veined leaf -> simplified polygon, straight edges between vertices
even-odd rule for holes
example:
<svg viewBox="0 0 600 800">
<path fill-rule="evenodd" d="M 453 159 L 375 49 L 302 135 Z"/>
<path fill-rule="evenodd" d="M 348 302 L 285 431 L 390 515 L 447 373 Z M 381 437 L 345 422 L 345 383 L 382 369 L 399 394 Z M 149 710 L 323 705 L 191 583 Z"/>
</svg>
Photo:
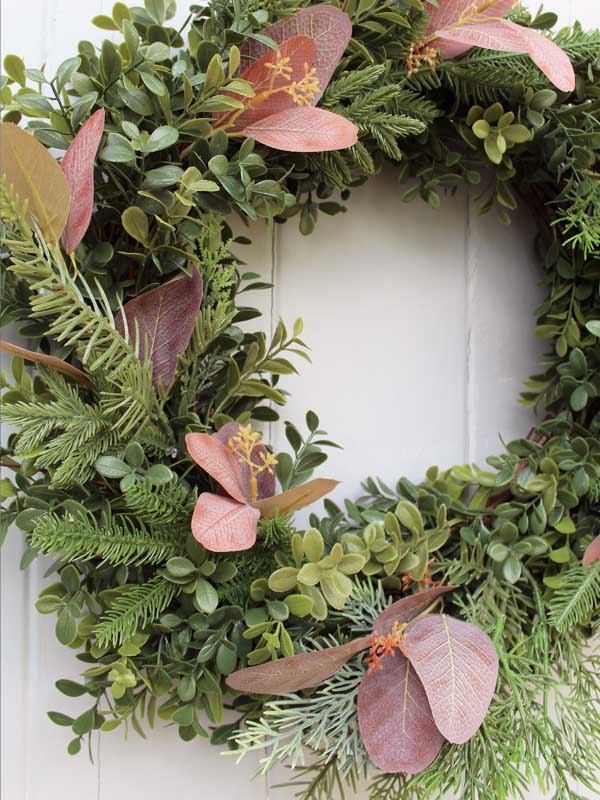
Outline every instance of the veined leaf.
<svg viewBox="0 0 600 800">
<path fill-rule="evenodd" d="M 318 685 L 333 675 L 352 657 L 368 646 L 369 637 L 362 637 L 343 645 L 281 659 L 254 667 L 238 670 L 227 677 L 226 682 L 229 687 L 237 691 L 254 694 L 285 694 Z"/>
<path fill-rule="evenodd" d="M 287 59 L 286 68 L 291 71 L 285 75 L 275 74 L 272 67 L 276 60 L 276 52 L 268 51 L 263 57 L 246 69 L 240 77 L 254 88 L 254 97 L 247 101 L 247 110 L 237 117 L 231 130 L 242 130 L 249 125 L 283 110 L 295 107 L 293 96 L 282 89 L 302 80 L 305 74 L 305 64 L 309 69 L 313 65 L 316 55 L 316 46 L 313 40 L 306 36 L 295 36 L 282 43 L 279 49 L 279 58 Z M 215 120 L 222 119 L 231 114 L 215 114 Z"/>
<path fill-rule="evenodd" d="M 506 16 L 514 4 L 515 0 L 497 0 L 490 4 L 488 0 L 443 0 L 436 5 L 427 4 L 426 9 L 429 16 L 429 21 L 426 31 L 426 38 L 441 29 L 450 27 L 456 28 L 462 16 L 464 22 L 483 21 L 487 18 L 492 17 L 496 18 Z M 440 49 L 443 58 L 448 59 L 455 58 L 468 50 L 471 46 L 458 43 L 444 42 L 436 39 L 430 43 L 432 47 Z"/>
<path fill-rule="evenodd" d="M 319 92 L 315 98 L 314 105 L 318 102 L 329 82 L 345 50 L 352 35 L 352 24 L 348 14 L 326 3 L 302 9 L 293 16 L 283 18 L 262 30 L 261 34 L 265 35 L 280 44 L 294 36 L 307 36 L 313 39 L 316 46 L 316 58 L 314 62 L 319 82 Z M 258 59 L 272 51 L 267 45 L 255 40 L 248 40 L 240 47 L 241 61 L 241 69 L 245 70 Z"/>
<path fill-rule="evenodd" d="M 263 517 L 271 518 L 278 514 L 288 514 L 315 502 L 333 490 L 340 483 L 336 480 L 321 478 L 310 481 L 303 485 L 279 494 L 252 503 L 253 507 L 259 510 Z"/>
<path fill-rule="evenodd" d="M 54 356 L 32 351 L 5 341 L 0 341 L 0 350 L 23 358 L 30 361 L 47 364 L 47 366 L 71 377 L 83 384 L 89 387 L 93 385 L 91 378 L 85 373 L 72 365 Z"/>
<path fill-rule="evenodd" d="M 481 725 L 486 714 L 495 690 L 498 671 L 498 657 L 494 646 L 489 636 L 475 626 L 452 618 L 444 614 L 430 614 L 415 622 L 407 628 L 406 654 L 422 683 L 429 701 L 435 724 L 445 738 L 454 743 L 461 744 L 471 738 Z"/>
<path fill-rule="evenodd" d="M 209 493 L 202 493 L 199 498 L 194 510 L 191 526 L 193 537 L 208 550 L 215 552 L 234 552 L 246 550 L 252 547 L 256 540 L 257 523 L 260 517 L 260 512 L 245 502 L 239 502 L 229 497 L 225 497 Z"/>
<path fill-rule="evenodd" d="M 58 163 L 41 143 L 36 140 L 33 136 L 12 123 L 1 123 L 0 128 L 0 163 L 8 184 L 13 187 L 21 202 L 28 201 L 28 214 L 37 221 L 42 233 L 49 242 L 58 242 L 66 223 L 70 206 L 70 197 L 67 182 Z"/>
<path fill-rule="evenodd" d="M 221 486 L 232 498 L 240 503 L 247 502 L 248 495 L 246 494 L 240 466 L 232 451 L 222 442 L 213 436 L 203 433 L 188 433 L 185 440 L 188 452 L 191 458 Z"/>
<path fill-rule="evenodd" d="M 357 142 L 358 129 L 350 120 L 321 108 L 302 106 L 282 111 L 249 126 L 243 131 L 246 136 L 275 149 L 294 152 L 321 152 L 349 148 Z"/>
<path fill-rule="evenodd" d="M 263 470 L 257 477 L 258 499 L 269 498 L 275 494 L 276 482 L 275 474 L 267 470 Z M 231 422 L 221 427 L 211 438 L 215 439 L 226 446 L 230 438 L 238 433 L 242 426 L 236 422 Z M 251 498 L 250 475 L 250 471 L 249 466 L 245 463 L 240 463 L 239 467 L 242 475 L 244 496 L 247 498 Z M 267 456 L 267 450 L 263 444 L 257 444 L 252 450 L 251 458 L 254 463 L 259 463 L 263 455 Z"/>
<path fill-rule="evenodd" d="M 456 586 L 440 586 L 428 589 L 398 600 L 382 612 L 374 621 L 373 628 L 379 635 L 387 636 L 391 631 L 394 623 L 408 623 L 430 607 L 433 602 L 444 594 L 455 591 Z"/>
<path fill-rule="evenodd" d="M 568 56 L 560 47 L 538 31 L 518 25 L 508 20 L 499 19 L 477 22 L 457 27 L 436 30 L 436 34 L 441 40 L 498 51 L 518 53 L 527 53 L 540 70 L 562 91 L 569 92 L 575 88 L 575 74 Z M 441 45 L 442 55 L 446 55 Z"/>
<path fill-rule="evenodd" d="M 198 271 L 194 268 L 191 277 L 185 276 L 178 278 L 137 297 L 126 304 L 124 308 L 129 339 L 135 343 L 137 338 L 138 348 L 142 359 L 151 361 L 153 369 L 153 382 L 156 386 L 160 382 L 166 388 L 171 386 L 176 372 L 178 357 L 184 353 L 192 335 L 202 299 L 202 280 Z M 123 314 L 119 313 L 116 319 L 117 330 L 124 336 L 125 330 Z"/>
<path fill-rule="evenodd" d="M 67 253 L 72 253 L 81 241 L 87 230 L 91 219 L 94 201 L 94 162 L 104 129 L 105 117 L 104 109 L 98 109 L 85 123 L 71 142 L 61 162 L 61 167 L 66 179 L 71 198 L 71 202 L 68 219 L 62 235 L 62 243 Z"/>
<path fill-rule="evenodd" d="M 401 772 L 417 774 L 427 767 L 435 758 L 444 742 L 444 738 L 435 724 L 424 688 L 409 660 L 398 651 L 393 656 L 387 657 L 381 670 L 371 670 L 363 679 L 358 690 L 358 718 L 361 735 L 370 759 L 376 767 L 387 773 Z"/>
</svg>

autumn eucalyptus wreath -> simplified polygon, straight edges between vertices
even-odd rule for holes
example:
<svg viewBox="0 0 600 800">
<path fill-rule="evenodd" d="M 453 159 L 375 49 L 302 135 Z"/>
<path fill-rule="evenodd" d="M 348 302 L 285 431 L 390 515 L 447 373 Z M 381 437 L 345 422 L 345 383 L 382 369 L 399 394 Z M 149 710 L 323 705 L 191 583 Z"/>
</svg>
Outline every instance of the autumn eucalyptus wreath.
<svg viewBox="0 0 600 800">
<path fill-rule="evenodd" d="M 533 780 L 559 800 L 579 797 L 572 783 L 598 791 L 600 657 L 589 644 L 600 623 L 600 191 L 597 169 L 600 146 L 600 33 L 576 26 L 551 33 L 557 17 L 549 12 L 534 15 L 506 0 L 345 0 L 342 8 L 287 0 L 219 0 L 193 7 L 181 29 L 172 28 L 173 1 L 146 0 L 144 8 L 118 4 L 93 24 L 112 33 L 99 49 L 84 40 L 53 77 L 8 55 L 2 80 L 2 322 L 13 323 L 32 349 L 2 344 L 14 357 L 11 377 L 3 375 L 3 420 L 14 428 L 2 453 L 3 532 L 13 523 L 24 532 L 23 568 L 41 553 L 54 558 L 36 608 L 57 616 L 56 637 L 81 661 L 82 681 L 58 680 L 63 695 L 89 697 L 90 708 L 75 718 L 53 710 L 49 718 L 70 731 L 69 753 L 75 754 L 94 730 L 144 730 L 159 718 L 177 726 L 184 743 L 203 737 L 238 756 L 259 749 L 262 770 L 287 762 L 302 797 L 327 799 L 360 781 L 368 798 L 441 798 L 447 790 L 466 798 L 519 798 Z M 528 380 L 522 400 L 539 408 L 540 425 L 479 466 L 431 467 L 422 483 L 365 480 L 364 496 L 340 508 L 328 499 L 307 530 L 296 530 L 292 512 L 327 495 L 336 481 L 313 476 L 331 445 L 312 410 L 301 426 L 285 422 L 289 452 L 274 453 L 259 432 L 285 402 L 284 379 L 307 354 L 300 319 L 289 329 L 280 321 L 271 339 L 252 329 L 259 312 L 243 305 L 243 292 L 264 287 L 237 259 L 246 239 L 231 233 L 231 215 L 278 225 L 295 216 L 308 235 L 320 215 L 340 212 L 351 190 L 387 163 L 410 185 L 398 201 L 419 197 L 434 207 L 462 185 L 478 186 L 475 202 L 507 224 L 518 204 L 532 208 L 540 226 L 537 244 L 548 299 L 536 310 L 537 334 L 548 343 L 542 372 Z"/>
</svg>

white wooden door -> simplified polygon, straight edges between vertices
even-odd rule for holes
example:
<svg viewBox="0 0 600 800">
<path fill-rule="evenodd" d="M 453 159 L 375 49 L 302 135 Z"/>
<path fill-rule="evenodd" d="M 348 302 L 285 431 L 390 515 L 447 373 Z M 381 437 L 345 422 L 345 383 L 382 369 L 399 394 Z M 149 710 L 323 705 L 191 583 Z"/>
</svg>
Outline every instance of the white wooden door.
<svg viewBox="0 0 600 800">
<path fill-rule="evenodd" d="M 402 475 L 419 480 L 429 465 L 479 461 L 497 450 L 500 436 L 508 438 L 527 432 L 533 420 L 530 413 L 516 404 L 521 382 L 534 370 L 541 351 L 533 335 L 532 310 L 540 297 L 539 270 L 533 255 L 534 226 L 524 210 L 507 229 L 490 216 L 479 217 L 463 194 L 445 202 L 437 212 L 418 202 L 408 206 L 400 202 L 401 189 L 392 173 L 377 177 L 353 195 L 346 215 L 320 220 L 316 232 L 309 238 L 300 237 L 294 220 L 270 234 L 264 227 L 251 227 L 252 245 L 243 256 L 251 269 L 275 280 L 275 289 L 254 299 L 266 311 L 265 328 L 300 315 L 305 318 L 305 338 L 313 349 L 313 364 L 285 383 L 292 395 L 284 417 L 301 423 L 306 409 L 315 408 L 331 437 L 345 447 L 331 456 L 326 472 L 343 481 L 338 498 L 358 496 L 362 478 L 375 474 L 391 482 Z M 257 763 L 247 759 L 237 766 L 201 740 L 184 745 L 173 728 L 158 728 L 146 742 L 133 735 L 126 744 L 117 733 L 95 738 L 92 763 L 83 755 L 73 758 L 65 753 L 68 733 L 49 722 L 45 711 L 64 707 L 65 698 L 53 687 L 55 679 L 79 675 L 74 655 L 55 641 L 52 618 L 38 615 L 32 607 L 43 581 L 44 563 L 39 559 L 24 574 L 18 570 L 23 535 L 13 531 L 1 556 L 2 704 L 2 797 L 7 800 L 154 800 L 166 797 L 258 800 L 291 797 L 293 793 L 269 788 L 286 776 L 251 779 Z M 92 15 L 110 12 L 111 0 L 3 0 L 2 52 L 19 54 L 29 66 L 56 65 L 73 53 L 79 38 L 100 42 L 104 34 L 90 25 Z M 550 5 L 566 24 L 577 18 L 587 25 L 600 24 L 597 0 L 554 0 Z M 274 425 L 270 436 L 275 446 L 285 446 L 281 428 Z"/>
</svg>

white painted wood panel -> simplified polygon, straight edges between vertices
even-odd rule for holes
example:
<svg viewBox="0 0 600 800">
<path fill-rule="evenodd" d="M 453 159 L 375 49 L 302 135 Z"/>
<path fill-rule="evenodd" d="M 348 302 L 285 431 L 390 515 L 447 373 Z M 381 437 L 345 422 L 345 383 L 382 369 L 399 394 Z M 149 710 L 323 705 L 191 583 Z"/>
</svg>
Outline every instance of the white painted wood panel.
<svg viewBox="0 0 600 800">
<path fill-rule="evenodd" d="M 355 192 L 345 216 L 322 219 L 313 237 L 300 237 L 294 220 L 270 234 L 264 227 L 252 226 L 253 245 L 241 253 L 251 269 L 275 278 L 275 290 L 256 298 L 267 315 L 263 325 L 271 329 L 280 315 L 290 322 L 296 314 L 305 317 L 305 337 L 313 349 L 313 364 L 284 384 L 293 393 L 284 417 L 301 423 L 307 408 L 315 408 L 332 437 L 345 447 L 331 457 L 326 470 L 343 481 L 337 497 L 359 495 L 361 478 L 373 473 L 391 481 L 403 474 L 417 480 L 432 462 L 446 464 L 480 459 L 496 450 L 499 434 L 506 438 L 526 431 L 533 419 L 515 402 L 521 381 L 534 369 L 540 351 L 534 338 L 531 311 L 539 296 L 538 273 L 532 250 L 534 227 L 524 213 L 511 228 L 502 227 L 490 216 L 479 218 L 462 195 L 445 202 L 438 213 L 418 203 L 407 206 L 400 202 L 401 189 L 390 172 Z M 74 655 L 55 642 L 52 619 L 38 615 L 33 608 L 46 566 L 40 559 L 23 574 L 17 569 L 22 549 L 21 533 L 14 531 L 1 556 L 2 694 L 2 797 L 11 800 L 149 800 L 172 796 L 188 798 L 199 796 L 235 799 L 291 798 L 291 793 L 270 789 L 265 779 L 250 780 L 256 763 L 248 759 L 237 767 L 203 742 L 182 743 L 174 729 L 160 728 L 145 742 L 134 736 L 125 744 L 117 733 L 94 741 L 94 763 L 64 753 L 69 733 L 49 723 L 46 710 L 78 706 L 55 691 L 54 679 L 78 676 Z M 89 18 L 112 8 L 110 0 L 2 0 L 2 53 L 17 52 L 32 67 L 47 62 L 51 68 L 72 54 L 79 38 L 100 42 L 105 34 L 89 25 Z M 597 0 L 554 0 L 549 5 L 561 12 L 561 22 L 600 23 Z M 274 444 L 283 445 L 282 429 L 272 426 Z"/>
</svg>

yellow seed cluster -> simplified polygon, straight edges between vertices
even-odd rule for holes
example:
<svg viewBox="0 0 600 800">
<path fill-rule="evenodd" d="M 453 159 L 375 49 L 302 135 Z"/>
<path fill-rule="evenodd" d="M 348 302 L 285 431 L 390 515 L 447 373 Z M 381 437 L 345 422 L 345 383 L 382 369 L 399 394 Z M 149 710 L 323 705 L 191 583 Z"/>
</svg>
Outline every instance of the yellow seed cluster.
<svg viewBox="0 0 600 800">
<path fill-rule="evenodd" d="M 293 70 L 289 65 L 290 57 L 282 57 L 281 53 L 278 49 L 275 54 L 275 63 L 268 62 L 264 65 L 273 72 L 272 78 L 281 77 L 287 79 L 291 77 Z"/>
<path fill-rule="evenodd" d="M 300 80 L 291 82 L 286 86 L 280 86 L 274 87 L 275 79 L 279 77 L 289 82 L 293 73 L 293 68 L 289 65 L 290 57 L 282 57 L 280 51 L 277 51 L 275 55 L 275 61 L 264 64 L 271 72 L 271 83 L 270 90 L 273 92 L 284 92 L 290 95 L 296 105 L 303 106 L 311 105 L 320 92 L 320 86 L 316 72 L 316 68 L 310 68 L 306 62 L 304 65 L 304 75 Z"/>
<path fill-rule="evenodd" d="M 316 75 L 316 68 L 309 69 L 308 64 L 304 63 L 304 76 L 300 81 L 294 82 L 286 89 L 287 93 L 291 96 L 295 104 L 301 106 L 311 105 L 314 100 L 318 95 L 320 90 L 320 86 L 319 81 Z"/>
<path fill-rule="evenodd" d="M 250 487 L 251 501 L 258 500 L 258 489 L 257 476 L 266 471 L 274 475 L 274 467 L 277 463 L 276 457 L 264 449 L 256 449 L 262 442 L 262 433 L 253 430 L 250 425 L 240 427 L 238 433 L 228 439 L 228 446 L 240 463 L 248 466 L 250 474 Z"/>
</svg>

